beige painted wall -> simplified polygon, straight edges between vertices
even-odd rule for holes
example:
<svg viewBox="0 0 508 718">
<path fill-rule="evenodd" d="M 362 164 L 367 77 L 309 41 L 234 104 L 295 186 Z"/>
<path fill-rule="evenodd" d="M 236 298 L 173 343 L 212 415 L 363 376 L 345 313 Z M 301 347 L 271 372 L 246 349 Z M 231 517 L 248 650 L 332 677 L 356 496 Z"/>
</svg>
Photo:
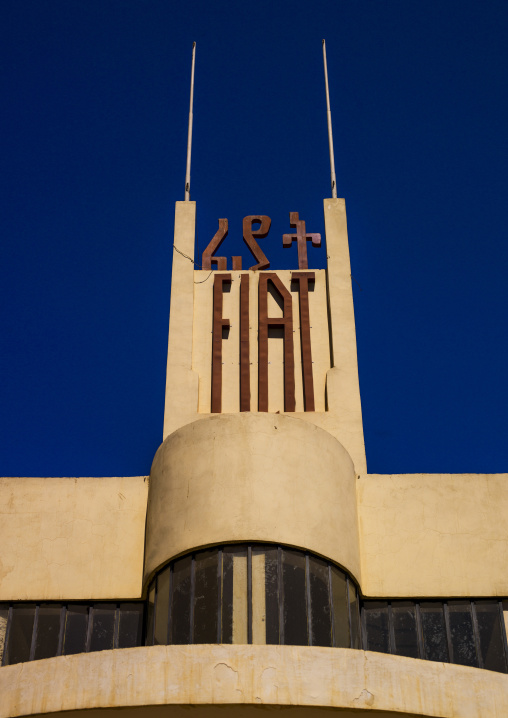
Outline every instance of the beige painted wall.
<svg viewBox="0 0 508 718">
<path fill-rule="evenodd" d="M 167 710 L 161 715 L 181 718 L 189 712 L 178 709 L 191 705 L 206 718 L 215 718 L 220 706 L 235 706 L 235 717 L 248 706 L 285 708 L 298 718 L 317 718 L 318 708 L 333 708 L 342 715 L 399 716 L 430 716 L 444 718 L 505 718 L 508 714 L 508 675 L 460 666 L 347 649 L 276 646 L 236 646 L 195 645 L 191 646 L 160 646 L 74 655 L 0 668 L 0 718 L 54 714 L 63 711 L 89 711 L 108 707 L 122 709 L 122 715 L 137 718 L 147 715 L 153 718 L 162 714 L 128 710 L 123 707 L 166 706 Z"/>
<path fill-rule="evenodd" d="M 0 600 L 37 600 L 129 598 L 140 597 L 143 559 L 145 516 L 148 487 L 146 477 L 123 478 L 0 478 Z"/>
<path fill-rule="evenodd" d="M 363 592 L 369 596 L 444 596 L 508 596 L 508 474 L 434 474 L 362 476 L 357 483 L 362 562 Z"/>
<path fill-rule="evenodd" d="M 169 437 L 158 450 L 151 470 L 147 520 L 145 580 L 162 564 L 177 555 L 204 545 L 251 540 L 286 544 L 307 549 L 332 559 L 360 579 L 360 566 L 356 503 L 356 478 L 350 457 L 338 441 L 329 434 L 309 423 L 288 415 L 263 413 L 239 413 L 235 414 L 218 414 L 183 427 Z"/>
<path fill-rule="evenodd" d="M 154 481 L 148 523 L 146 575 L 176 555 L 204 545 L 241 540 L 280 542 L 314 551 L 346 567 L 360 581 L 364 596 L 396 598 L 401 597 L 508 596 L 508 475 L 368 475 L 356 480 L 351 463 L 339 442 L 312 425 L 284 415 L 240 414 L 218 416 L 186 426 L 161 447 L 153 466 Z M 144 477 L 121 478 L 0 478 L 0 600 L 54 600 L 135 598 L 141 596 L 145 519 L 148 483 Z M 358 498 L 358 526 L 355 493 Z"/>
</svg>

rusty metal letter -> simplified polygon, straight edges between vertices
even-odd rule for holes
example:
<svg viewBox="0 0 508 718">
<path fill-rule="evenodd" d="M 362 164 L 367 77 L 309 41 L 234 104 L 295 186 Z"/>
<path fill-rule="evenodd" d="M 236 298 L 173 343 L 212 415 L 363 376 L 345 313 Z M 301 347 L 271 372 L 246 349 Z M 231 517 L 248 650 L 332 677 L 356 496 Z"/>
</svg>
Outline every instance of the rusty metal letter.
<svg viewBox="0 0 508 718">
<path fill-rule="evenodd" d="M 286 288 L 276 273 L 264 273 L 259 276 L 259 304 L 258 308 L 259 316 L 258 347 L 258 411 L 268 411 L 268 327 L 273 326 L 284 326 L 284 411 L 295 412 L 295 388 L 293 330 L 292 299 L 291 294 Z M 284 302 L 283 317 L 268 317 L 268 281 L 270 281 Z"/>
<path fill-rule="evenodd" d="M 224 289 L 223 285 L 231 283 L 231 274 L 216 274 L 214 278 L 213 295 L 213 318 L 212 341 L 212 367 L 211 390 L 211 413 L 221 413 L 222 407 L 222 331 L 223 327 L 230 328 L 230 320 L 222 317 L 223 307 L 223 293 Z"/>
<path fill-rule="evenodd" d="M 220 227 L 202 254 L 202 269 L 207 270 L 212 270 L 212 263 L 217 264 L 217 268 L 219 271 L 223 271 L 227 270 L 227 257 L 217 257 L 213 256 L 228 234 L 228 220 L 225 218 L 218 220 Z"/>
<path fill-rule="evenodd" d="M 240 288 L 240 411 L 250 411 L 251 394 L 250 391 L 250 351 L 249 328 L 249 292 L 250 278 L 248 274 L 242 274 Z"/>
<path fill-rule="evenodd" d="M 271 224 L 271 218 L 263 215 L 257 216 L 252 215 L 244 217 L 243 222 L 243 239 L 258 262 L 258 264 L 251 266 L 249 270 L 260 270 L 269 269 L 270 263 L 254 238 L 265 238 L 268 234 Z M 252 225 L 256 223 L 260 223 L 260 227 L 256 230 L 252 230 Z"/>
<path fill-rule="evenodd" d="M 302 373 L 303 377 L 304 411 L 315 411 L 311 343 L 310 329 L 309 298 L 308 296 L 309 282 L 315 282 L 315 272 L 292 272 L 292 280 L 297 281 L 299 285 L 300 330 L 301 336 Z"/>
<path fill-rule="evenodd" d="M 318 233 L 307 233 L 306 228 L 305 221 L 299 219 L 299 212 L 290 212 L 290 226 L 296 228 L 296 234 L 283 234 L 283 248 L 291 247 L 293 241 L 297 240 L 298 260 L 298 265 L 300 270 L 308 270 L 307 247 L 307 241 L 312 241 L 312 246 L 317 247 L 321 246 L 321 235 Z"/>
</svg>

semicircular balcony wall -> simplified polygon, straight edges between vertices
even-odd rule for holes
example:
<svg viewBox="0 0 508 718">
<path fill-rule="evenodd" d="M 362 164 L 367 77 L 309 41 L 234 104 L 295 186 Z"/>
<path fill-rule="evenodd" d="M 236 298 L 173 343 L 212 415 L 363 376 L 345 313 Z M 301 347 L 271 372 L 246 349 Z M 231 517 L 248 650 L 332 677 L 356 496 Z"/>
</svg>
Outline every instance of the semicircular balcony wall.
<svg viewBox="0 0 508 718">
<path fill-rule="evenodd" d="M 146 645 L 161 644 L 222 643 L 229 644 L 279 644 L 361 648 L 358 590 L 351 578 L 334 564 L 307 552 L 277 545 L 236 544 L 197 551 L 174 560 L 156 574 L 149 587 Z"/>
</svg>

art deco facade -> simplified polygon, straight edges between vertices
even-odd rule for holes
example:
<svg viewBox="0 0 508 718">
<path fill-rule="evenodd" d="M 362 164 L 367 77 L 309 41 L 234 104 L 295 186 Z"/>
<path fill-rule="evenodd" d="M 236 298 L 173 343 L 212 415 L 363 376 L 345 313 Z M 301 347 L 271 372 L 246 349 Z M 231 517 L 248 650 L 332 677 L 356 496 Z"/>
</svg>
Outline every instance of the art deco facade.
<svg viewBox="0 0 508 718">
<path fill-rule="evenodd" d="M 311 244 L 318 242 L 295 212 L 290 219 L 295 233 L 283 241 L 298 243 L 299 270 L 270 269 L 257 240 L 267 235 L 268 217 L 245 217 L 244 237 L 256 259 L 255 268 L 242 269 L 240 258 L 222 259 L 216 256 L 225 228 L 223 223 L 201 261 L 211 269 L 194 270 L 195 202 L 179 202 L 176 206 L 164 437 L 148 477 L 1 479 L 0 630 L 0 718 L 61 715 L 105 717 L 120 708 L 125 718 L 186 715 L 190 706 L 202 716 L 253 714 L 265 709 L 285 708 L 296 718 L 310 718 L 328 708 L 343 716 L 436 716 L 460 718 L 508 716 L 508 654 L 505 624 L 508 606 L 508 475 L 375 475 L 367 473 L 360 401 L 345 205 L 343 199 L 324 200 L 328 269 L 312 270 Z"/>
</svg>

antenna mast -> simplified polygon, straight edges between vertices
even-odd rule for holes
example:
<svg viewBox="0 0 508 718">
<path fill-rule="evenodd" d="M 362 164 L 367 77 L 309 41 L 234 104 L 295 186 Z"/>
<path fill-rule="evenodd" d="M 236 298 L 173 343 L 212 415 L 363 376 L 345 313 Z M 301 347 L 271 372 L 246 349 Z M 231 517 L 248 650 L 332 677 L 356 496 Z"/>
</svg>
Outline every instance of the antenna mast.
<svg viewBox="0 0 508 718">
<path fill-rule="evenodd" d="M 186 167 L 185 190 L 185 201 L 190 201 L 190 178 L 191 156 L 192 137 L 193 115 L 194 76 L 196 42 L 193 42 L 192 59 L 191 81 L 190 98 L 190 104 L 188 126 L 187 158 Z"/>
<path fill-rule="evenodd" d="M 327 67 L 326 50 L 326 44 L 324 38 L 322 41 L 323 55 L 324 69 L 326 93 L 327 113 L 328 134 L 330 159 L 331 177 L 332 197 L 337 198 L 336 178 L 335 171 L 332 128 L 332 123 L 330 106 L 329 91 Z"/>
</svg>

